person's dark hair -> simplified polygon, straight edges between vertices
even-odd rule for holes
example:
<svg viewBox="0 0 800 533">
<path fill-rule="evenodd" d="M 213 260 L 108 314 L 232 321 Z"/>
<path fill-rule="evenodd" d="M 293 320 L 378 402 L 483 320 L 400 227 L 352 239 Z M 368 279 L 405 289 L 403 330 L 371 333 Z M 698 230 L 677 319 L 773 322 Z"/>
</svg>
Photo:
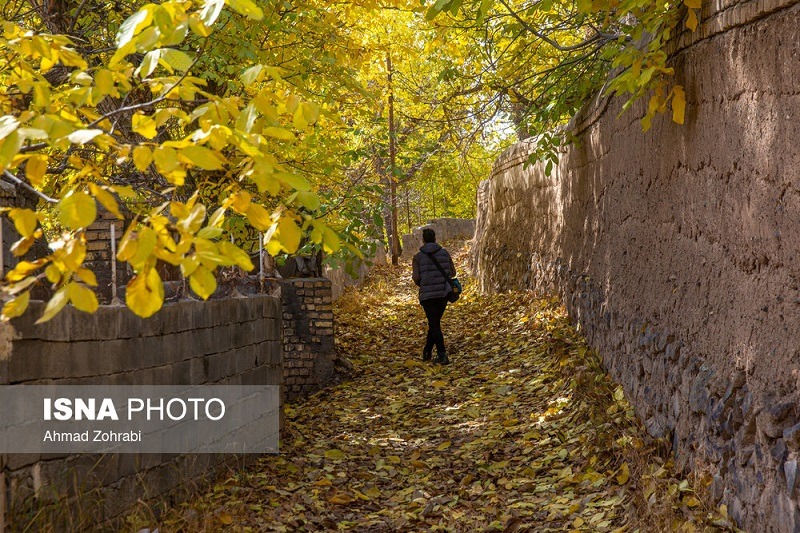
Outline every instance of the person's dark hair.
<svg viewBox="0 0 800 533">
<path fill-rule="evenodd" d="M 435 242 L 436 238 L 434 229 L 427 228 L 422 230 L 422 234 L 423 242 L 426 243 L 431 243 Z"/>
</svg>

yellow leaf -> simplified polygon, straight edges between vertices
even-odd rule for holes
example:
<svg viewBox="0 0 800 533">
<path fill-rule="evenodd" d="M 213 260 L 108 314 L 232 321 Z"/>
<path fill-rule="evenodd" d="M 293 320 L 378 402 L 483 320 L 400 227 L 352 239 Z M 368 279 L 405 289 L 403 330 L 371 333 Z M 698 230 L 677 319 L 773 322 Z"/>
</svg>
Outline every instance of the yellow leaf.
<svg viewBox="0 0 800 533">
<path fill-rule="evenodd" d="M 702 0 L 684 0 L 684 3 L 688 8 L 693 9 L 699 9 L 701 6 Z"/>
<path fill-rule="evenodd" d="M 627 463 L 624 463 L 621 468 L 616 478 L 618 484 L 623 485 L 627 483 L 629 479 L 630 475 L 629 467 Z"/>
<path fill-rule="evenodd" d="M 203 146 L 189 146 L 180 150 L 179 157 L 183 160 L 201 168 L 207 170 L 219 170 L 223 168 L 226 161 L 221 155 Z"/>
<path fill-rule="evenodd" d="M 71 143 L 76 144 L 82 145 L 87 143 L 91 141 L 95 138 L 103 133 L 103 131 L 98 129 L 81 129 L 73 132 L 68 135 L 67 138 Z"/>
<path fill-rule="evenodd" d="M 267 249 L 270 254 L 274 256 L 278 254 L 282 250 L 289 254 L 293 253 L 299 248 L 302 232 L 295 222 L 291 217 L 284 215 L 279 220 L 273 232 L 267 234 L 265 237 L 267 241 Z"/>
<path fill-rule="evenodd" d="M 284 128 L 270 126 L 263 129 L 263 134 L 277 139 L 287 141 L 291 141 L 296 138 L 294 134 L 290 131 Z"/>
<path fill-rule="evenodd" d="M 367 488 L 363 491 L 365 495 L 372 499 L 376 499 L 380 497 L 381 496 L 381 492 L 377 487 L 373 486 L 372 486 L 368 488 Z"/>
<path fill-rule="evenodd" d="M 11 253 L 16 257 L 21 257 L 27 253 L 31 248 L 36 241 L 36 237 L 37 235 L 41 236 L 41 233 L 37 231 L 38 232 L 34 232 L 33 236 L 27 238 L 23 238 L 11 245 Z"/>
<path fill-rule="evenodd" d="M 155 313 L 161 308 L 164 298 L 164 291 L 162 281 L 156 270 L 151 268 L 133 278 L 128 284 L 126 290 L 126 304 L 134 313 L 143 318 L 147 318 Z"/>
<path fill-rule="evenodd" d="M 34 155 L 27 160 L 25 171 L 26 176 L 33 185 L 37 186 L 41 184 L 47 171 L 48 159 L 47 155 Z"/>
<path fill-rule="evenodd" d="M 235 211 L 242 214 L 246 212 L 251 202 L 251 195 L 246 191 L 241 190 L 230 197 L 231 204 Z"/>
<path fill-rule="evenodd" d="M 447 382 L 442 380 L 437 380 L 432 382 L 432 386 L 436 388 L 443 388 L 447 386 Z"/>
<path fill-rule="evenodd" d="M 193 292 L 205 300 L 209 298 L 213 294 L 217 287 L 217 282 L 213 273 L 203 265 L 199 265 L 194 271 L 190 277 L 190 286 Z"/>
<path fill-rule="evenodd" d="M 302 112 L 305 122 L 309 124 L 314 124 L 318 119 L 320 112 L 319 108 L 316 104 L 309 102 L 301 102 L 298 109 Z"/>
<path fill-rule="evenodd" d="M 222 254 L 230 259 L 238 266 L 246 271 L 253 270 L 254 266 L 248 254 L 232 243 L 223 241 L 219 243 L 219 247 L 221 254 Z"/>
<path fill-rule="evenodd" d="M 341 505 L 350 503 L 355 500 L 351 494 L 344 492 L 340 492 L 327 499 L 330 503 L 339 504 Z"/>
<path fill-rule="evenodd" d="M 105 95 L 111 94 L 114 87 L 114 83 L 113 74 L 110 70 L 102 69 L 96 72 L 94 79 L 95 85 L 100 92 Z"/>
<path fill-rule="evenodd" d="M 624 398 L 624 391 L 621 385 L 615 389 L 614 395 L 614 399 L 617 401 L 622 401 Z"/>
<path fill-rule="evenodd" d="M 97 286 L 98 284 L 96 277 L 94 272 L 86 268 L 80 268 L 76 271 L 76 275 L 85 283 L 91 286 Z"/>
<path fill-rule="evenodd" d="M 61 279 L 62 275 L 60 270 L 55 266 L 51 264 L 45 270 L 45 275 L 47 280 L 54 284 L 58 283 Z"/>
<path fill-rule="evenodd" d="M 234 521 L 230 514 L 223 512 L 218 515 L 218 517 L 220 522 L 225 525 L 231 525 Z"/>
<path fill-rule="evenodd" d="M 153 139 L 157 134 L 155 118 L 139 113 L 132 116 L 132 130 L 148 139 Z"/>
<path fill-rule="evenodd" d="M 13 220 L 15 227 L 22 237 L 27 238 L 31 236 L 36 230 L 38 223 L 38 219 L 35 212 L 29 209 L 17 208 L 9 210 L 9 217 Z"/>
<path fill-rule="evenodd" d="M 326 225 L 323 229 L 323 249 L 325 253 L 329 254 L 333 253 L 337 251 L 341 248 L 341 242 L 339 237 L 337 233 L 328 227 Z"/>
<path fill-rule="evenodd" d="M 445 441 L 438 445 L 436 449 L 438 451 L 443 451 L 448 449 L 452 445 L 451 441 Z"/>
<path fill-rule="evenodd" d="M 123 217 L 119 209 L 119 207 L 115 197 L 111 193 L 94 183 L 90 183 L 90 191 L 105 209 L 115 215 L 118 219 L 122 220 Z"/>
<path fill-rule="evenodd" d="M 341 460 L 345 459 L 345 455 L 343 451 L 338 449 L 327 450 L 324 454 L 326 458 L 334 460 Z"/>
<path fill-rule="evenodd" d="M 68 228 L 75 230 L 89 226 L 95 221 L 97 214 L 97 210 L 95 200 L 90 196 L 82 192 L 74 192 L 57 203 L 57 207 L 59 219 L 61 223 Z"/>
<path fill-rule="evenodd" d="M 672 118 L 675 123 L 684 124 L 685 114 L 685 93 L 682 86 L 675 86 L 673 89 L 673 93 L 672 104 L 673 114 Z"/>
<path fill-rule="evenodd" d="M 683 498 L 683 503 L 686 505 L 691 508 L 697 507 L 701 502 L 696 497 L 691 495 L 688 495 Z"/>
<path fill-rule="evenodd" d="M 133 156 L 133 161 L 137 169 L 141 172 L 145 171 L 152 162 L 153 160 L 153 155 L 151 151 L 148 147 L 144 146 L 138 146 L 133 149 L 132 158 Z"/>
<path fill-rule="evenodd" d="M 99 304 L 95 293 L 90 289 L 78 283 L 73 282 L 67 285 L 67 290 L 70 300 L 75 307 L 80 310 L 89 313 L 94 313 L 97 309 Z"/>
<path fill-rule="evenodd" d="M 37 325 L 48 321 L 54 317 L 57 313 L 61 311 L 68 302 L 68 296 L 66 288 L 60 288 L 48 302 L 46 306 L 43 314 L 36 322 Z"/>
<path fill-rule="evenodd" d="M 6 321 L 12 318 L 17 317 L 23 314 L 27 308 L 30 300 L 30 292 L 26 291 L 15 298 L 5 303 L 0 319 Z"/>
<path fill-rule="evenodd" d="M 692 31 L 695 31 L 699 23 L 697 13 L 694 9 L 688 10 L 688 14 L 686 22 L 686 27 Z"/>
<path fill-rule="evenodd" d="M 191 255 L 186 257 L 181 261 L 180 266 L 182 274 L 186 277 L 190 277 L 199 266 L 200 262 L 199 258 L 195 255 Z"/>
<path fill-rule="evenodd" d="M 234 10 L 242 15 L 254 20 L 261 20 L 263 17 L 263 11 L 251 0 L 228 0 L 228 5 Z"/>
<path fill-rule="evenodd" d="M 269 228 L 272 223 L 270 216 L 266 209 L 261 205 L 254 203 L 250 203 L 245 213 L 251 225 L 260 231 L 264 231 Z"/>
</svg>

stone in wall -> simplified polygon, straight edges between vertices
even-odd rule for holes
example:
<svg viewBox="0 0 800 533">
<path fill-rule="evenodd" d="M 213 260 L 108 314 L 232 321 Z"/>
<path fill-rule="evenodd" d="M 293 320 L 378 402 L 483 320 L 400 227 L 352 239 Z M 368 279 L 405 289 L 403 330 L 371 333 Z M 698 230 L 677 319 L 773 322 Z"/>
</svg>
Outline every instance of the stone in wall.
<svg viewBox="0 0 800 533">
<path fill-rule="evenodd" d="M 800 2 L 773 0 L 761 2 L 704 2 L 702 24 L 696 33 L 680 35 L 672 56 L 676 79 L 687 91 L 686 124 L 680 126 L 661 115 L 645 135 L 638 122 L 647 102 L 640 102 L 620 118 L 621 100 L 602 100 L 586 109 L 570 125 L 580 142 L 564 149 L 553 175 L 547 178 L 539 165 L 524 167 L 531 145 L 519 142 L 497 160 L 491 178 L 480 187 L 478 223 L 472 260 L 481 288 L 489 292 L 528 288 L 544 293 L 559 291 L 569 312 L 627 394 L 652 436 L 671 437 L 678 466 L 708 471 L 713 477 L 712 494 L 746 530 L 799 532 L 798 477 L 800 434 L 800 195 L 796 177 L 800 162 L 800 68 Z"/>
</svg>

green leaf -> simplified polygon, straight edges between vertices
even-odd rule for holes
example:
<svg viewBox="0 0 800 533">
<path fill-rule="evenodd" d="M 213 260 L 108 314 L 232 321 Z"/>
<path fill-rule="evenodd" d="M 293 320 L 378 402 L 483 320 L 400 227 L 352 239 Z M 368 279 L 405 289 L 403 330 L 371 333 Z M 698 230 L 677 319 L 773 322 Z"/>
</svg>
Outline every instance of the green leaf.
<svg viewBox="0 0 800 533">
<path fill-rule="evenodd" d="M 425 18 L 428 20 L 432 20 L 437 16 L 447 7 L 451 0 L 438 0 L 435 4 L 430 7 L 426 13 Z"/>
<path fill-rule="evenodd" d="M 179 50 L 171 49 L 164 49 L 161 54 L 160 59 L 170 67 L 175 70 L 182 72 L 186 71 L 190 68 L 194 61 L 191 55 Z"/>
<path fill-rule="evenodd" d="M 338 449 L 333 449 L 325 451 L 324 456 L 329 459 L 334 460 L 344 460 L 346 456 L 342 450 Z"/>
<path fill-rule="evenodd" d="M 315 211 L 319 209 L 320 205 L 320 200 L 316 193 L 304 191 L 297 192 L 297 202 L 303 206 L 307 209 L 311 211 Z"/>
</svg>

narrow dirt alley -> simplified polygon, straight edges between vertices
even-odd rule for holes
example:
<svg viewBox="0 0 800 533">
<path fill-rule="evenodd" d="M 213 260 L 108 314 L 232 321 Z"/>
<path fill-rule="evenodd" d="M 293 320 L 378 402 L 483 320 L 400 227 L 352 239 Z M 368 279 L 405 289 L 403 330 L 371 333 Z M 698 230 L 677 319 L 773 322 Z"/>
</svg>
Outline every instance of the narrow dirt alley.
<svg viewBox="0 0 800 533">
<path fill-rule="evenodd" d="M 703 477 L 695 477 L 692 484 L 674 474 L 664 445 L 648 438 L 623 395 L 605 374 L 596 355 L 585 345 L 555 301 L 534 299 L 527 293 L 486 296 L 476 295 L 468 278 L 463 299 L 448 307 L 443 324 L 452 365 L 444 367 L 421 362 L 421 344 L 426 326 L 408 265 L 377 267 L 364 286 L 345 295 L 337 305 L 337 348 L 354 363 L 353 379 L 286 408 L 286 428 L 280 456 L 266 457 L 249 469 L 222 482 L 194 501 L 166 512 L 159 521 L 162 531 L 228 528 L 233 531 L 332 530 L 387 531 L 572 531 L 732 531 L 722 509 L 709 509 L 692 487 L 703 485 Z M 464 280 L 464 248 L 454 255 Z"/>
</svg>

